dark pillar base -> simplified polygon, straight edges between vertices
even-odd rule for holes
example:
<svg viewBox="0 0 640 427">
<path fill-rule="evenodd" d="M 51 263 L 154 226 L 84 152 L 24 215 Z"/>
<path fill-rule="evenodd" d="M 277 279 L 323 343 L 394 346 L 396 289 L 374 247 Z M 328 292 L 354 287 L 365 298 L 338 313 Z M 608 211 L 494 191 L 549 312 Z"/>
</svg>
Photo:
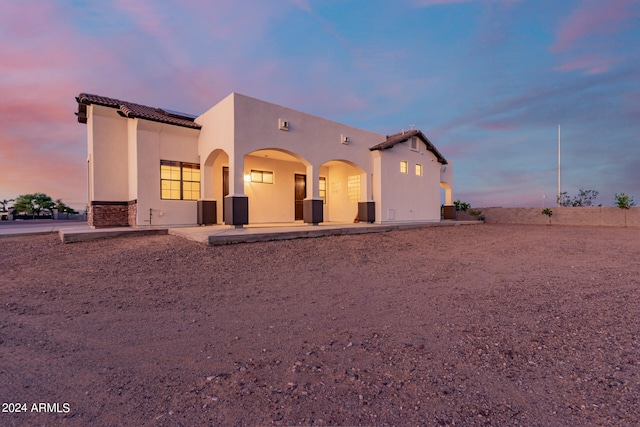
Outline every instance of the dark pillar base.
<svg viewBox="0 0 640 427">
<path fill-rule="evenodd" d="M 359 222 L 367 222 L 371 223 L 375 222 L 375 202 L 371 201 L 367 202 L 358 202 L 358 218 Z"/>
<path fill-rule="evenodd" d="M 323 221 L 323 201 L 320 199 L 304 199 L 303 202 L 303 221 L 306 223 L 317 224 Z"/>
<path fill-rule="evenodd" d="M 248 224 L 248 196 L 226 196 L 224 202 L 224 223 L 228 225 L 241 226 Z"/>
<path fill-rule="evenodd" d="M 457 219 L 457 214 L 456 207 L 453 205 L 445 205 L 443 208 L 443 219 L 446 219 L 453 220 Z"/>
<path fill-rule="evenodd" d="M 212 225 L 217 223 L 217 202 L 213 200 L 197 200 L 197 221 L 198 225 Z"/>
</svg>

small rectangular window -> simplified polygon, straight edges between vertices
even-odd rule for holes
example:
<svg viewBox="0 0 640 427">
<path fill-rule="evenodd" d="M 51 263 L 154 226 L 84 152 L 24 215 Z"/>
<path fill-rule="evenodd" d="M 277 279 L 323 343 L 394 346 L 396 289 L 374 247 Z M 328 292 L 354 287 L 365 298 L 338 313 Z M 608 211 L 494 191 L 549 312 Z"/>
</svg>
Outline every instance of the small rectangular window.
<svg viewBox="0 0 640 427">
<path fill-rule="evenodd" d="M 182 162 L 161 160 L 161 199 L 172 200 L 199 200 L 200 196 L 200 165 L 193 163 L 186 163 Z"/>
<path fill-rule="evenodd" d="M 407 161 L 400 161 L 400 172 L 406 174 L 408 173 L 408 165 Z"/>
<path fill-rule="evenodd" d="M 269 171 L 253 170 L 251 170 L 251 182 L 258 183 L 262 183 L 273 184 L 273 172 Z"/>
<path fill-rule="evenodd" d="M 416 151 L 418 151 L 419 150 L 418 139 L 417 137 L 413 137 L 409 139 L 410 145 L 410 149 Z"/>
<path fill-rule="evenodd" d="M 415 173 L 417 176 L 421 176 L 423 175 L 423 171 L 422 166 L 421 164 L 416 164 L 415 169 Z"/>
</svg>

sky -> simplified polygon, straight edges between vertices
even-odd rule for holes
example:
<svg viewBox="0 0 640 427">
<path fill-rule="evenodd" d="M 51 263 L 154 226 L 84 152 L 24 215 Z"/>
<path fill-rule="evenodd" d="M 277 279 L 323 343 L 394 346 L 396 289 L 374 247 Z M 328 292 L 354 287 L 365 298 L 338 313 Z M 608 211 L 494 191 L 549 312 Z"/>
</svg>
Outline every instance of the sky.
<svg viewBox="0 0 640 427">
<path fill-rule="evenodd" d="M 69 0 L 3 0 L 0 16 L 0 200 L 41 191 L 79 210 L 87 205 L 87 128 L 76 120 L 76 95 L 83 92 L 199 115 L 234 92 L 386 135 L 413 128 L 420 129 L 454 166 L 453 197 L 477 207 L 555 206 L 558 182 L 558 125 L 561 138 L 562 190 L 574 196 L 580 188 L 598 190 L 597 204 L 613 205 L 614 193 L 626 193 L 640 200 L 640 0 Z"/>
</svg>

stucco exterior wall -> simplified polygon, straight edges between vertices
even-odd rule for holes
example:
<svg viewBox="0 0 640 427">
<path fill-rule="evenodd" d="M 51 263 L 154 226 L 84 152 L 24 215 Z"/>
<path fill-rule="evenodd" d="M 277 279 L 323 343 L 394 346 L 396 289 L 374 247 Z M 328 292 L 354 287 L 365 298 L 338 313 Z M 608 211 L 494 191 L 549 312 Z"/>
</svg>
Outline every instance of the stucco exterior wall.
<svg viewBox="0 0 640 427">
<path fill-rule="evenodd" d="M 198 147 L 201 164 L 201 173 L 203 174 L 201 192 L 204 200 L 214 199 L 215 183 L 219 178 L 219 169 L 211 167 L 218 157 L 220 151 L 224 152 L 225 160 L 225 166 L 229 166 L 235 161 L 235 148 L 234 144 L 235 136 L 234 96 L 231 94 L 201 115 L 195 121 L 202 126 L 198 140 Z M 238 179 L 240 180 L 240 185 L 243 185 L 242 167 L 240 167 Z M 218 209 L 221 210 L 222 200 L 215 197 L 218 202 Z M 233 183 L 230 187 L 230 194 L 234 194 Z M 242 194 L 242 186 L 238 193 Z M 230 180 L 235 178 L 230 175 Z"/>
<path fill-rule="evenodd" d="M 186 162 L 200 164 L 198 153 L 198 131 L 191 129 L 135 119 L 129 121 L 137 121 L 137 148 L 136 152 L 137 160 L 137 226 L 149 225 L 149 209 L 152 209 L 151 225 L 178 225 L 195 224 L 197 220 L 197 202 L 188 200 L 162 200 L 160 185 L 160 161 L 164 160 Z"/>
<path fill-rule="evenodd" d="M 374 174 L 375 181 L 374 188 L 380 187 L 382 202 L 380 206 L 380 218 L 376 215 L 376 222 L 440 221 L 440 169 L 442 165 L 438 162 L 435 155 L 427 150 L 423 143 L 419 143 L 420 151 L 414 151 L 409 148 L 408 141 L 381 152 L 378 159 L 380 172 Z M 407 161 L 408 173 L 400 173 L 400 161 Z M 416 164 L 421 164 L 423 169 L 423 176 L 417 176 L 415 172 Z"/>
<path fill-rule="evenodd" d="M 367 172 L 371 173 L 370 147 L 385 139 L 384 135 L 366 131 L 318 117 L 238 94 L 233 94 L 235 110 L 235 149 L 243 155 L 262 149 L 271 148 L 284 150 L 297 155 L 305 162 L 313 166 L 314 180 L 308 179 L 307 184 L 308 194 L 317 199 L 317 181 L 320 166 L 331 160 L 347 160 L 356 164 Z M 279 119 L 286 120 L 289 124 L 289 131 L 279 130 L 278 124 Z M 341 135 L 349 136 L 349 144 L 341 144 Z"/>
<path fill-rule="evenodd" d="M 197 223 L 197 201 L 161 200 L 160 161 L 166 160 L 201 164 L 200 200 L 217 200 L 217 218 L 220 223 L 223 218 L 223 171 L 228 167 L 228 194 L 236 200 L 248 200 L 249 223 L 290 222 L 295 218 L 295 174 L 306 175 L 305 221 L 319 221 L 352 222 L 358 211 L 358 203 L 375 201 L 376 222 L 399 222 L 440 220 L 440 184 L 443 179 L 452 181 L 452 170 L 442 171 L 435 155 L 427 150 L 422 141 L 418 152 L 410 150 L 408 142 L 400 143 L 389 149 L 373 152 L 369 148 L 387 140 L 385 135 L 367 131 L 238 94 L 232 93 L 194 121 L 203 127 L 199 130 L 142 119 L 121 117 L 115 108 L 88 105 L 89 181 L 89 201 L 136 203 L 134 208 L 128 210 L 128 223 L 138 225 L 191 225 Z M 244 182 L 251 169 L 273 171 L 274 184 Z M 326 178 L 325 201 L 322 205 L 323 217 L 317 215 L 320 176 Z M 349 197 L 350 177 L 359 177 L 359 189 L 354 196 Z M 400 159 L 408 162 L 407 174 L 400 174 Z M 415 174 L 416 162 L 422 165 L 422 177 Z M 288 130 L 280 129 L 280 121 L 288 122 Z M 314 219 L 308 219 L 309 206 L 313 207 Z"/>
<path fill-rule="evenodd" d="M 294 180 L 295 174 L 306 174 L 306 167 L 300 162 L 277 160 L 246 156 L 244 170 L 245 174 L 250 174 L 251 170 L 261 170 L 273 172 L 274 184 L 250 182 L 244 182 L 244 192 L 249 198 L 249 223 L 270 223 L 293 222 L 295 218 L 295 207 Z"/>
<path fill-rule="evenodd" d="M 114 109 L 93 105 L 88 111 L 88 120 L 93 137 L 89 139 L 89 153 L 92 164 L 92 179 L 90 179 L 92 200 L 103 201 L 129 201 L 129 189 L 128 176 L 129 172 L 128 151 L 128 126 L 127 121 L 119 116 Z"/>
</svg>

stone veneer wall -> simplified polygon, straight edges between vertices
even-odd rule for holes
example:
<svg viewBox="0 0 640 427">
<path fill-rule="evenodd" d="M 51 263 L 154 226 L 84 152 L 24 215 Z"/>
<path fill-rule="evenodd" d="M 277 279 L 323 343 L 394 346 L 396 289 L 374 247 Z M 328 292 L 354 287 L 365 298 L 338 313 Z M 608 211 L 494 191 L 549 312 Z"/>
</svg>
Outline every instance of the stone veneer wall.
<svg viewBox="0 0 640 427">
<path fill-rule="evenodd" d="M 640 227 L 640 207 L 634 207 L 627 210 L 616 207 L 552 207 L 551 224 L 568 225 L 611 226 L 621 226 Z M 533 224 L 539 224 L 544 225 L 549 223 L 549 217 L 542 214 L 543 208 L 507 208 L 492 207 L 488 208 L 479 208 L 485 217 L 485 223 Z"/>
<path fill-rule="evenodd" d="M 116 227 L 124 227 L 129 226 L 129 217 L 128 219 L 129 207 L 128 202 L 107 202 L 93 201 L 89 207 L 88 218 L 88 225 L 95 228 Z"/>
<path fill-rule="evenodd" d="M 138 226 L 137 225 L 137 220 L 136 222 L 137 214 L 137 200 L 133 200 L 128 202 L 127 211 L 128 209 L 127 215 L 128 213 L 128 225 L 132 227 Z"/>
</svg>

